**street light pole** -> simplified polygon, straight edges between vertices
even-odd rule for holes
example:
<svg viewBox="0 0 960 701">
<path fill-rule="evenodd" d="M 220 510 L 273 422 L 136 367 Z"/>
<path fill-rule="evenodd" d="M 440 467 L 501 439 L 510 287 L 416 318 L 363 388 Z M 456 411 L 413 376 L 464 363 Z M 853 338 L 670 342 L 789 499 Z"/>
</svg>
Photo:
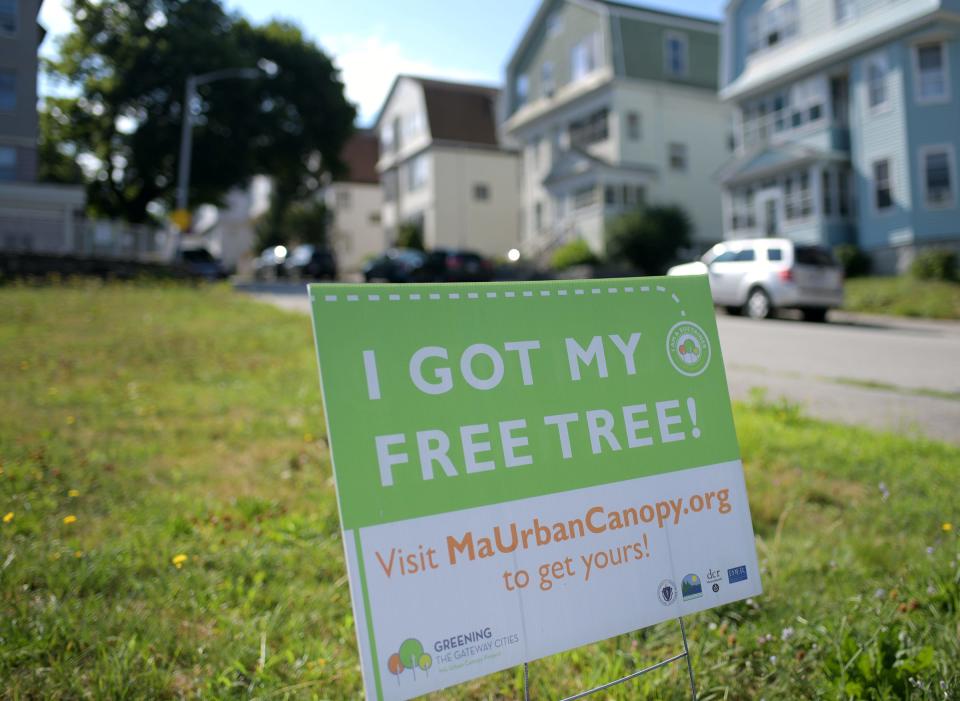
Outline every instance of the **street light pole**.
<svg viewBox="0 0 960 701">
<path fill-rule="evenodd" d="M 234 78 L 245 79 L 256 79 L 270 72 L 256 68 L 229 68 L 197 75 L 188 76 L 185 85 L 185 93 L 182 108 L 182 125 L 178 169 L 178 176 L 176 192 L 176 209 L 182 211 L 186 211 L 188 207 L 188 199 L 192 152 L 192 107 L 197 97 L 197 88 L 201 85 L 224 79 Z"/>
</svg>

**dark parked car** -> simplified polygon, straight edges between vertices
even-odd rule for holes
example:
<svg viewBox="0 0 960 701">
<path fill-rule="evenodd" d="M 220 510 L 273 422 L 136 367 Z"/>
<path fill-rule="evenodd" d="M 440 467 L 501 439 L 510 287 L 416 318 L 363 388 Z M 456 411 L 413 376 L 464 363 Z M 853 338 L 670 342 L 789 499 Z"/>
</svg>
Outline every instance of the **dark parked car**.
<svg viewBox="0 0 960 701">
<path fill-rule="evenodd" d="M 261 253 L 254 261 L 254 277 L 258 280 L 265 280 L 283 277 L 285 272 L 284 265 L 287 255 L 287 248 L 282 245 L 276 245 L 264 249 Z"/>
<path fill-rule="evenodd" d="M 286 274 L 291 277 L 301 279 L 335 279 L 337 275 L 337 266 L 334 254 L 329 250 L 309 244 L 305 244 L 296 247 L 284 263 Z"/>
<path fill-rule="evenodd" d="M 370 261 L 364 266 L 363 273 L 366 282 L 385 282 L 398 283 L 422 281 L 419 277 L 427 257 L 422 251 L 403 248 L 391 248 L 376 258 Z"/>
<path fill-rule="evenodd" d="M 490 281 L 493 277 L 493 267 L 491 262 L 476 252 L 466 250 L 446 249 L 436 249 L 427 253 L 427 259 L 420 273 L 420 280 L 427 282 L 483 282 Z"/>
<path fill-rule="evenodd" d="M 180 251 L 178 264 L 180 268 L 190 276 L 212 281 L 228 278 L 228 272 L 222 262 L 216 258 L 205 248 L 194 248 Z"/>
</svg>

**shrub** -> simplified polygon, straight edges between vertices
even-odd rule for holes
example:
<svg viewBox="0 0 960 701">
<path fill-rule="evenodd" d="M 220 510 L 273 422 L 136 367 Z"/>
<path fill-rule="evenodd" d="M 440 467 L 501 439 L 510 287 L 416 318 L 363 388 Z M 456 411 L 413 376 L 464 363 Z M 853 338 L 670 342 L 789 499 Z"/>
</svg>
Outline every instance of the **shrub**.
<svg viewBox="0 0 960 701">
<path fill-rule="evenodd" d="M 870 274 L 872 263 L 870 257 L 854 244 L 842 244 L 834 249 L 835 256 L 843 267 L 845 277 L 849 278 L 866 276 Z"/>
<path fill-rule="evenodd" d="M 556 250 L 553 255 L 551 261 L 552 266 L 557 270 L 561 270 L 578 265 L 592 265 L 598 262 L 597 256 L 593 252 L 585 241 L 578 239 L 565 244 Z"/>
<path fill-rule="evenodd" d="M 953 281 L 957 280 L 957 257 L 954 252 L 942 249 L 929 249 L 919 253 L 910 267 L 910 273 L 912 277 L 922 280 L 930 280 Z"/>
<path fill-rule="evenodd" d="M 423 237 L 423 232 L 421 226 L 413 222 L 406 222 L 400 225 L 398 233 L 397 242 L 398 247 L 414 249 L 423 251 L 425 249 Z"/>
<path fill-rule="evenodd" d="M 689 218 L 681 207 L 670 205 L 666 206 L 653 206 L 625 214 L 612 222 L 608 228 L 608 250 L 611 261 L 625 261 L 641 269 L 647 274 L 662 274 L 674 259 L 678 250 L 689 246 L 692 228 Z"/>
</svg>

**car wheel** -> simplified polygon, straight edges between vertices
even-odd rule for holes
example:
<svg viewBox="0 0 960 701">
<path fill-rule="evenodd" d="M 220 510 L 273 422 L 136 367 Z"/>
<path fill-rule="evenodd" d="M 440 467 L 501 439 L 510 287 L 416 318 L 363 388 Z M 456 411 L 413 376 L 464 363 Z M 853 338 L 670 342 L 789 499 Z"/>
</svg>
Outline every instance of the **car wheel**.
<svg viewBox="0 0 960 701">
<path fill-rule="evenodd" d="M 828 309 L 820 307 L 816 307 L 812 308 L 804 308 L 801 310 L 804 320 L 809 322 L 822 323 L 826 321 L 827 313 Z"/>
<path fill-rule="evenodd" d="M 747 316 L 754 319 L 765 319 L 771 317 L 773 312 L 773 308 L 768 294 L 762 288 L 753 288 L 748 295 L 744 310 Z"/>
</svg>

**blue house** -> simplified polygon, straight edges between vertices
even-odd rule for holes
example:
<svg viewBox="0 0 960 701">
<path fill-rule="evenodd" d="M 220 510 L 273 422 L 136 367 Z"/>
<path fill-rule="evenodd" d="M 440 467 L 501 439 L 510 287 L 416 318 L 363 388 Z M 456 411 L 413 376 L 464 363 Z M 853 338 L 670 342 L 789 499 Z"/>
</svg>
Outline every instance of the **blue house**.
<svg viewBox="0 0 960 701">
<path fill-rule="evenodd" d="M 938 247 L 960 250 L 960 194 L 958 190 L 957 152 L 960 148 L 960 0 L 730 0 L 726 8 L 721 55 L 721 98 L 734 107 L 735 157 L 719 172 L 723 188 L 724 233 L 726 238 L 777 236 L 826 245 L 856 244 L 872 256 L 877 272 L 901 271 L 921 248 Z"/>
</svg>

